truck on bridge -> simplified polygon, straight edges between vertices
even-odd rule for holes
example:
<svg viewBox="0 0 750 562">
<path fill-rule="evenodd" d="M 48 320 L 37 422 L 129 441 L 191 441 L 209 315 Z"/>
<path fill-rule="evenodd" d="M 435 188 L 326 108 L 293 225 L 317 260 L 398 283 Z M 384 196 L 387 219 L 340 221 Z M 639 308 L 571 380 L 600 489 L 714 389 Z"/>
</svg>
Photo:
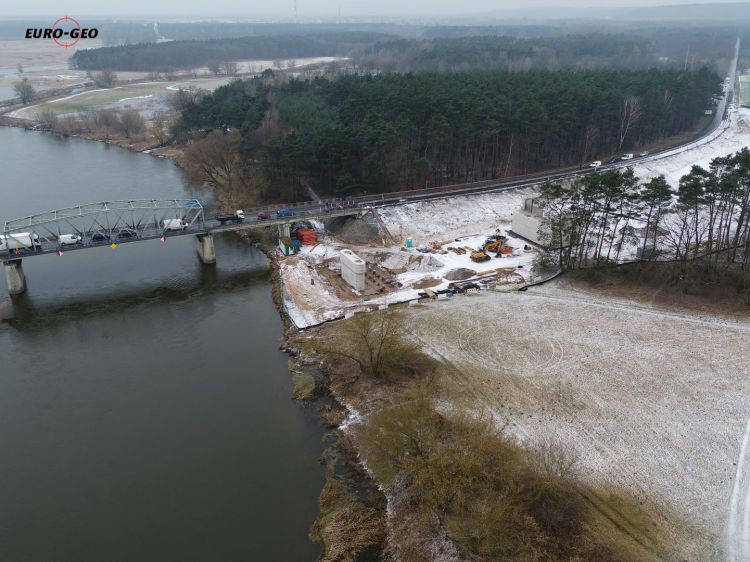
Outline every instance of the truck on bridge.
<svg viewBox="0 0 750 562">
<path fill-rule="evenodd" d="M 228 222 L 233 223 L 239 223 L 244 221 L 245 215 L 243 210 L 235 210 L 233 214 L 227 215 L 220 215 L 216 217 L 220 224 L 224 225 Z"/>
<path fill-rule="evenodd" d="M 35 250 L 41 247 L 41 242 L 39 236 L 35 233 L 23 232 L 4 235 L 0 235 L 0 251 L 29 250 Z"/>
</svg>

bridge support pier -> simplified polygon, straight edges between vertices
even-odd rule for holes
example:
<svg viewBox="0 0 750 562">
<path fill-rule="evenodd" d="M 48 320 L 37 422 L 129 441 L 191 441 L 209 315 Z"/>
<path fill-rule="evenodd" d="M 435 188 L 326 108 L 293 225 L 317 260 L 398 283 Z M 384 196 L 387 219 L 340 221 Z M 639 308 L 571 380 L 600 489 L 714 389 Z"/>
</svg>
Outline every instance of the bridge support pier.
<svg viewBox="0 0 750 562">
<path fill-rule="evenodd" d="M 3 261 L 7 286 L 9 294 L 13 296 L 23 294 L 26 290 L 26 280 L 24 272 L 22 268 L 22 259 L 12 259 L 10 260 Z"/>
<path fill-rule="evenodd" d="M 197 248 L 197 252 L 201 261 L 205 265 L 212 265 L 216 263 L 216 259 L 214 243 L 214 239 L 212 234 L 196 234 Z"/>
<path fill-rule="evenodd" d="M 279 236 L 282 237 L 290 237 L 291 233 L 291 223 L 285 223 L 281 225 L 279 225 Z"/>
</svg>

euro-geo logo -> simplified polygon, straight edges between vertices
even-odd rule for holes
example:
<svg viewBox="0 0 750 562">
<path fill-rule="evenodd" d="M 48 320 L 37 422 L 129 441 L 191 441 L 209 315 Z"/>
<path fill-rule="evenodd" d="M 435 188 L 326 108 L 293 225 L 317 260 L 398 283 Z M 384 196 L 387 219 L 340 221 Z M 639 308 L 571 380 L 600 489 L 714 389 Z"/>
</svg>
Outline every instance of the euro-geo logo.
<svg viewBox="0 0 750 562">
<path fill-rule="evenodd" d="M 82 39 L 95 39 L 98 35 L 98 29 L 94 27 L 90 28 L 82 27 L 78 21 L 69 16 L 65 16 L 56 20 L 51 27 L 45 28 L 26 28 L 25 39 L 46 39 L 51 40 L 61 47 L 66 48 L 73 47 Z"/>
</svg>

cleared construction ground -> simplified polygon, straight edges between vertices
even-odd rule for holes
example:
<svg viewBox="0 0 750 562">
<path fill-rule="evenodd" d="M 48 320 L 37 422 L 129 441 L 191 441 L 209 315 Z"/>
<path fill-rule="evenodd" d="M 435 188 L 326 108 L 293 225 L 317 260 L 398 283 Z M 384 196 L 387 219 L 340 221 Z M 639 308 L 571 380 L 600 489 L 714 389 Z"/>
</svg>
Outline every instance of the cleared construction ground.
<svg viewBox="0 0 750 562">
<path fill-rule="evenodd" d="M 727 527 L 730 518 L 734 481 L 750 403 L 750 323 L 655 309 L 624 300 L 597 298 L 557 288 L 552 284 L 519 293 L 485 293 L 407 308 L 404 313 L 411 333 L 423 343 L 425 350 L 450 362 L 455 368 L 455 386 L 476 410 L 488 412 L 510 433 L 531 446 L 550 441 L 575 451 L 580 478 L 589 485 L 621 489 L 651 513 L 651 521 L 633 521 L 602 497 L 591 497 L 615 524 L 622 527 L 656 559 L 725 560 Z M 657 534 L 669 552 L 651 539 Z"/>
</svg>

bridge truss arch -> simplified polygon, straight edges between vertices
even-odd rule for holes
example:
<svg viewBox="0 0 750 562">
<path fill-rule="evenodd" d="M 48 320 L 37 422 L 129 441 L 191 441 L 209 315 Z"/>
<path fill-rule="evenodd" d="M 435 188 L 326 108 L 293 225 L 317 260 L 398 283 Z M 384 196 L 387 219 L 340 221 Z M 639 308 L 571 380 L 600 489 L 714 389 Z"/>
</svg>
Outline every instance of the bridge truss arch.
<svg viewBox="0 0 750 562">
<path fill-rule="evenodd" d="M 180 220 L 180 233 L 197 233 L 205 231 L 205 221 L 203 205 L 196 199 L 141 199 L 137 200 L 106 201 L 54 210 L 5 222 L 0 238 L 0 257 L 9 258 L 56 252 L 61 250 L 64 244 L 68 243 L 68 249 L 106 245 L 117 243 L 162 238 L 167 232 L 167 225 L 174 227 L 173 219 Z"/>
</svg>

